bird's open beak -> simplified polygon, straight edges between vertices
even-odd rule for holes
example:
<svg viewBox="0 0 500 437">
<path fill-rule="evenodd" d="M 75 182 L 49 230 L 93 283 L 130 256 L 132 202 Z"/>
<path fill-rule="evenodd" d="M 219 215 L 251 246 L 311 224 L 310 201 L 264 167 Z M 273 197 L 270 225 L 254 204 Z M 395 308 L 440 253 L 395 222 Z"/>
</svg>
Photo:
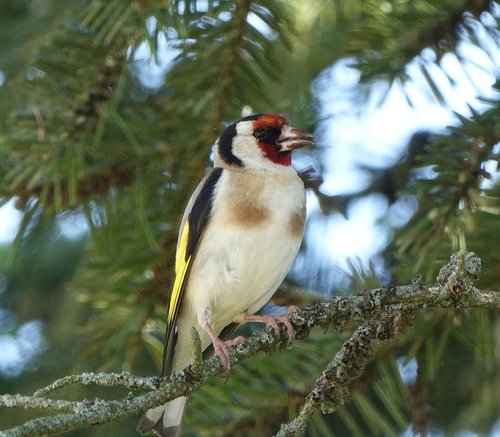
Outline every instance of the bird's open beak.
<svg viewBox="0 0 500 437">
<path fill-rule="evenodd" d="M 277 144 L 281 146 L 281 152 L 290 151 L 294 150 L 301 147 L 311 146 L 314 145 L 314 138 L 312 134 L 308 133 L 292 127 L 285 125 L 282 129 L 282 133 L 276 141 Z"/>
</svg>

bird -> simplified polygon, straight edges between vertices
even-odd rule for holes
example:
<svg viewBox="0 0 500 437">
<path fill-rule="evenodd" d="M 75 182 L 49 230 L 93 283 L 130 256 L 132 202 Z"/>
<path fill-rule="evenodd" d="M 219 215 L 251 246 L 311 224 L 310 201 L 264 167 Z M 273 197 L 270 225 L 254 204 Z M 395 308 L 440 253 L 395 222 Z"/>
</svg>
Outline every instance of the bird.
<svg viewBox="0 0 500 437">
<path fill-rule="evenodd" d="M 181 221 L 176 251 L 174 278 L 167 307 L 167 320 L 163 359 L 162 376 L 168 376 L 187 367 L 194 360 L 190 338 L 193 326 L 199 333 L 203 350 L 210 348 L 219 358 L 226 375 L 230 368 L 229 346 L 244 342 L 243 336 L 228 341 L 225 332 L 232 332 L 238 324 L 249 322 L 263 322 L 279 334 L 278 322 L 284 323 L 291 341 L 293 330 L 287 316 L 297 308 L 290 307 L 286 314 L 277 316 L 256 314 L 271 298 L 288 273 L 299 250 L 303 236 L 306 212 L 306 196 L 303 182 L 291 165 L 294 149 L 314 145 L 313 135 L 290 126 L 286 118 L 277 114 L 256 114 L 242 118 L 225 128 L 215 142 L 213 168 L 200 182 L 190 198 Z M 151 431 L 160 436 L 176 437 L 181 434 L 187 396 L 182 396 L 163 405 L 149 410 L 142 417 L 137 428 L 142 434 Z"/>
</svg>

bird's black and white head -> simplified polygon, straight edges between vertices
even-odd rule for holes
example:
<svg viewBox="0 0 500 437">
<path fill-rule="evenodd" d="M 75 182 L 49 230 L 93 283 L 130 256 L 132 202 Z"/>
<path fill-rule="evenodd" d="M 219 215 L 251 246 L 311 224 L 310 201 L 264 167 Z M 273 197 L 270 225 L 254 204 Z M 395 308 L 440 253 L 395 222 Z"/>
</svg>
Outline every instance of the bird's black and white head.
<svg viewBox="0 0 500 437">
<path fill-rule="evenodd" d="M 289 126 L 287 119 L 279 115 L 271 114 L 259 114 L 246 117 L 228 126 L 221 134 L 216 143 L 215 166 L 269 170 L 280 170 L 291 166 L 291 152 L 298 148 L 315 144 L 312 135 Z"/>
</svg>

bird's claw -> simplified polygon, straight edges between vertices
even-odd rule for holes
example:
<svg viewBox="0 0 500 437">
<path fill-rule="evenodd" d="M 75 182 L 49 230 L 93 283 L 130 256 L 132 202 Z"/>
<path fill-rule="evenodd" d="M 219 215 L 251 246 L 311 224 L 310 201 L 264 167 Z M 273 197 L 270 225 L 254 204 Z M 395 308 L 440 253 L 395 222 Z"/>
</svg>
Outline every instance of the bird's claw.
<svg viewBox="0 0 500 437">
<path fill-rule="evenodd" d="M 226 376 L 229 374 L 231 366 L 230 360 L 230 356 L 229 347 L 236 345 L 241 344 L 245 342 L 245 338 L 241 336 L 234 339 L 226 341 L 216 338 L 213 342 L 214 349 L 215 355 L 219 357 L 223 368 L 223 371 Z"/>
<path fill-rule="evenodd" d="M 280 328 L 278 322 L 283 323 L 286 329 L 288 336 L 288 342 L 289 344 L 293 341 L 294 337 L 295 331 L 292 325 L 289 320 L 289 315 L 301 310 L 296 306 L 289 306 L 285 314 L 281 315 L 254 315 L 244 314 L 238 317 L 235 321 L 240 322 L 256 322 L 265 323 L 266 327 L 272 328 L 276 336 L 280 337 Z"/>
</svg>

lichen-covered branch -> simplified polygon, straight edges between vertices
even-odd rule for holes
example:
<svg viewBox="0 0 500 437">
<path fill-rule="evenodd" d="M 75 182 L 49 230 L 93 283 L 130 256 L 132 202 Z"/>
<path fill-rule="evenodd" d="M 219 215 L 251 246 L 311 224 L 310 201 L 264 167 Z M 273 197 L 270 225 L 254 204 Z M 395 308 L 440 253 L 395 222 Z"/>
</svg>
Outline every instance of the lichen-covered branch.
<svg viewBox="0 0 500 437">
<path fill-rule="evenodd" d="M 77 375 L 70 375 L 57 380 L 48 386 L 37 390 L 34 394 L 35 397 L 42 397 L 58 389 L 67 385 L 79 383 L 85 385 L 94 384 L 107 387 L 116 386 L 132 389 L 154 389 L 159 387 L 161 381 L 161 377 L 153 378 L 146 378 L 133 375 L 128 372 L 116 373 L 99 373 L 90 372 Z"/>
<path fill-rule="evenodd" d="M 40 409 L 49 412 L 75 412 L 84 408 L 84 402 L 75 402 L 64 400 L 55 400 L 46 398 L 42 398 L 34 396 L 24 396 L 19 394 L 11 395 L 5 394 L 7 395 L 0 395 L 0 407 L 21 407 L 27 409 Z"/>
<path fill-rule="evenodd" d="M 325 412 L 334 411 L 345 399 L 348 383 L 360 375 L 372 355 L 372 341 L 390 338 L 408 323 L 407 316 L 420 309 L 439 308 L 500 308 L 500 292 L 480 290 L 473 285 L 473 280 L 481 270 L 480 259 L 473 253 L 452 255 L 450 262 L 441 269 L 436 283 L 426 285 L 417 277 L 410 285 L 382 287 L 360 294 L 333 298 L 327 301 L 308 306 L 302 312 L 290 314 L 290 320 L 295 329 L 297 339 L 305 339 L 313 327 L 332 328 L 340 331 L 346 328 L 347 324 L 358 323 L 359 327 L 336 355 L 318 379 L 297 420 L 283 426 L 280 435 L 300 435 L 310 415 L 319 409 Z M 34 396 L 0 395 L 0 407 L 37 408 L 47 412 L 70 413 L 34 419 L 12 429 L 0 432 L 1 436 L 29 436 L 46 435 L 98 425 L 136 414 L 180 396 L 189 394 L 205 383 L 209 377 L 224 373 L 218 358 L 212 358 L 201 364 L 199 359 L 190 367 L 169 378 L 140 378 L 127 373 L 115 374 L 97 374 L 89 373 L 63 378 L 36 392 Z M 65 385 L 74 383 L 93 384 L 150 390 L 143 394 L 135 395 L 131 393 L 125 398 L 117 400 L 100 400 L 76 402 L 47 399 L 45 395 Z M 278 344 L 287 340 L 287 334 L 284 327 L 279 335 L 268 329 L 252 335 L 246 342 L 231 349 L 231 365 L 249 358 L 260 351 L 273 352 Z M 200 358 L 199 343 L 195 334 L 192 341 L 196 356 Z"/>
<path fill-rule="evenodd" d="M 384 314 L 383 320 L 369 320 L 360 325 L 350 338 L 344 342 L 340 350 L 315 382 L 315 386 L 307 398 L 297 418 L 281 426 L 278 437 L 297 436 L 302 435 L 305 431 L 308 420 L 318 410 L 325 414 L 333 413 L 343 404 L 348 392 L 348 384 L 362 375 L 373 354 L 372 341 L 377 340 L 385 340 L 391 338 L 405 326 L 408 321 L 405 313 L 391 313 Z"/>
</svg>

